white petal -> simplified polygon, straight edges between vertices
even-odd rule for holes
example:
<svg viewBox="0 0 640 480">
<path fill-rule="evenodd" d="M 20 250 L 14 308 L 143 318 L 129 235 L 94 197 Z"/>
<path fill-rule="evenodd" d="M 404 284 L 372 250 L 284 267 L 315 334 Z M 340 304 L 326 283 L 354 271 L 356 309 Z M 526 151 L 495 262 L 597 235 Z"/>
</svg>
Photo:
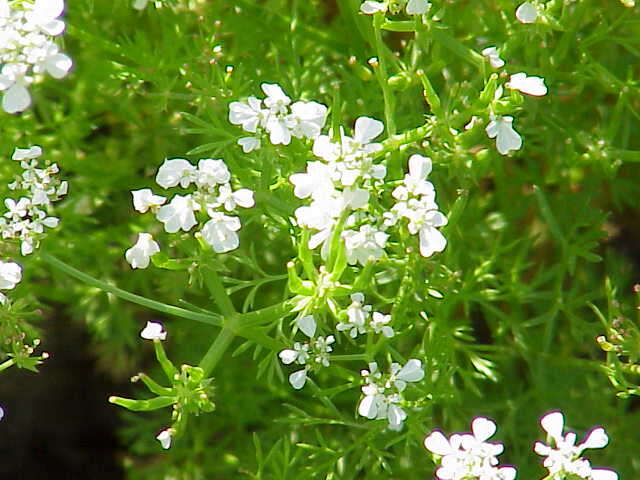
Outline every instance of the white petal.
<svg viewBox="0 0 640 480">
<path fill-rule="evenodd" d="M 377 415 L 377 404 L 375 396 L 371 395 L 366 395 L 361 401 L 358 407 L 358 412 L 360 415 L 369 419 L 374 419 Z"/>
<path fill-rule="evenodd" d="M 396 405 L 390 405 L 388 412 L 389 428 L 396 430 L 400 430 L 402 426 L 403 421 L 407 418 L 407 416 L 403 409 Z"/>
<path fill-rule="evenodd" d="M 443 456 L 448 454 L 452 452 L 452 448 L 447 439 L 441 431 L 435 430 L 430 435 L 425 438 L 424 443 L 425 448 L 426 448 L 433 453 Z"/>
<path fill-rule="evenodd" d="M 27 109 L 31 103 L 31 98 L 29 92 L 23 85 L 17 84 L 13 84 L 9 89 L 5 91 L 2 102 L 3 109 L 8 113 L 16 113 L 21 112 Z"/>
<path fill-rule="evenodd" d="M 543 78 L 535 76 L 527 76 L 525 73 L 522 72 L 511 75 L 509 82 L 506 84 L 507 88 L 515 89 L 523 93 L 534 96 L 543 96 L 547 94 L 547 89 Z"/>
<path fill-rule="evenodd" d="M 398 372 L 397 377 L 398 378 L 407 382 L 416 382 L 421 380 L 424 376 L 424 371 L 422 367 L 421 361 L 416 359 L 410 359 L 404 367 Z"/>
<path fill-rule="evenodd" d="M 259 149 L 261 145 L 260 139 L 256 137 L 244 137 L 237 140 L 237 144 L 241 146 L 244 153 L 248 153 L 255 150 Z"/>
<path fill-rule="evenodd" d="M 598 427 L 590 432 L 584 442 L 580 445 L 583 449 L 587 449 L 602 448 L 606 446 L 609 440 L 604 428 Z"/>
<path fill-rule="evenodd" d="M 156 322 L 152 322 L 148 321 L 145 327 L 140 334 L 141 338 L 151 340 L 165 340 L 166 338 L 167 332 L 163 330 L 162 324 Z"/>
<path fill-rule="evenodd" d="M 535 22 L 537 18 L 537 12 L 536 7 L 529 2 L 524 2 L 517 8 L 516 12 L 516 16 L 519 21 L 526 24 Z"/>
<path fill-rule="evenodd" d="M 484 417 L 478 417 L 473 420 L 472 425 L 472 431 L 475 438 L 480 441 L 483 442 L 493 436 L 496 431 L 496 424 L 491 420 Z"/>
<path fill-rule="evenodd" d="M 384 129 L 384 125 L 381 121 L 367 117 L 359 117 L 355 123 L 355 127 L 354 140 L 362 144 L 368 143 L 382 133 Z"/>
<path fill-rule="evenodd" d="M 294 350 L 288 349 L 284 350 L 283 350 L 279 353 L 279 357 L 283 364 L 288 365 L 292 363 L 296 360 L 298 356 L 298 352 Z"/>
<path fill-rule="evenodd" d="M 316 321 L 312 315 L 307 315 L 299 318 L 296 323 L 298 327 L 304 334 L 310 338 L 314 337 L 316 330 Z"/>
<path fill-rule="evenodd" d="M 62 53 L 59 53 L 50 57 L 46 61 L 46 69 L 49 74 L 58 79 L 62 78 L 67 75 L 72 66 L 72 61 L 70 57 Z"/>
<path fill-rule="evenodd" d="M 618 475 L 615 471 L 608 469 L 601 469 L 595 468 L 591 470 L 591 480 L 618 480 Z"/>
<path fill-rule="evenodd" d="M 387 9 L 386 3 L 368 0 L 360 6 L 360 11 L 365 14 L 373 14 L 379 12 L 385 12 Z"/>
<path fill-rule="evenodd" d="M 436 252 L 440 252 L 443 251 L 447 243 L 446 239 L 440 231 L 433 227 L 426 225 L 421 228 L 419 232 L 420 248 L 420 252 L 423 257 L 428 258 Z"/>
<path fill-rule="evenodd" d="M 415 154 L 410 157 L 409 162 L 409 171 L 411 176 L 420 179 L 426 179 L 432 169 L 432 162 L 430 158 L 426 157 L 416 154 Z"/>
<path fill-rule="evenodd" d="M 289 382 L 294 389 L 298 390 L 303 388 L 306 382 L 307 374 L 306 370 L 301 370 L 291 374 L 289 377 Z"/>
<path fill-rule="evenodd" d="M 564 418 L 562 412 L 556 411 L 548 414 L 543 417 L 540 422 L 542 427 L 554 440 L 558 439 L 562 437 L 562 432 L 564 424 Z"/>
<path fill-rule="evenodd" d="M 233 198 L 237 204 L 244 208 L 249 208 L 255 206 L 254 196 L 253 198 L 254 191 L 247 189 L 241 189 L 233 193 Z"/>
<path fill-rule="evenodd" d="M 42 155 L 42 148 L 38 146 L 34 146 L 29 148 L 24 149 L 18 148 L 15 149 L 13 154 L 12 159 L 17 161 L 26 160 L 37 158 Z"/>
<path fill-rule="evenodd" d="M 160 442 L 163 449 L 169 449 L 171 445 L 171 435 L 168 429 L 163 431 L 155 437 Z"/>
<path fill-rule="evenodd" d="M 38 18 L 45 20 L 52 20 L 58 18 L 62 13 L 64 9 L 64 0 L 36 0 L 33 9 L 35 14 L 37 12 Z"/>
<path fill-rule="evenodd" d="M 504 467 L 500 467 L 499 470 L 501 475 L 500 476 L 501 480 L 513 480 L 516 478 L 517 472 L 516 468 L 510 466 L 506 466 Z"/>
<path fill-rule="evenodd" d="M 426 13 L 431 5 L 427 0 L 409 0 L 409 1 L 406 7 L 406 13 L 410 15 L 415 15 L 422 14 Z"/>
</svg>

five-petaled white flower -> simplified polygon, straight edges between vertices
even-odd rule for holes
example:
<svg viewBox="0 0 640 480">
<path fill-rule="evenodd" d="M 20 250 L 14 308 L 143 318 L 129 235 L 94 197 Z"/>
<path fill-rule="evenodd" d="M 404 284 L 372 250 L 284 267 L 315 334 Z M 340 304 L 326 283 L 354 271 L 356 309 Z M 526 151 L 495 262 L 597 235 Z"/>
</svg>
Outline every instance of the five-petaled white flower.
<svg viewBox="0 0 640 480">
<path fill-rule="evenodd" d="M 486 132 L 489 138 L 496 138 L 496 145 L 498 152 L 504 155 L 508 154 L 511 150 L 519 150 L 522 146 L 522 137 L 512 128 L 513 117 L 509 116 L 491 115 L 490 122 L 486 128 Z"/>
<path fill-rule="evenodd" d="M 154 340 L 164 341 L 166 338 L 167 332 L 165 332 L 161 323 L 148 321 L 145 327 L 140 334 L 141 338 L 149 340 Z"/>
<path fill-rule="evenodd" d="M 158 244 L 153 239 L 152 235 L 148 233 L 140 233 L 136 244 L 125 252 L 125 257 L 127 261 L 134 269 L 139 268 L 143 269 L 148 267 L 150 262 L 150 257 L 159 252 L 160 248 Z"/>
</svg>

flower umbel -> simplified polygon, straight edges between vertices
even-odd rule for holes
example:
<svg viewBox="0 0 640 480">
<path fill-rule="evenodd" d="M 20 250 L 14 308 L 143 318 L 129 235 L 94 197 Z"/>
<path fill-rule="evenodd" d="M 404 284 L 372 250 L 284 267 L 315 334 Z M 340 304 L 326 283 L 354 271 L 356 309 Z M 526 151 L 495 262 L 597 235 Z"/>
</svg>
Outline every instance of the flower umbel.
<svg viewBox="0 0 640 480">
<path fill-rule="evenodd" d="M 610 469 L 592 468 L 589 460 L 581 456 L 583 451 L 587 449 L 604 448 L 608 443 L 608 437 L 603 427 L 598 427 L 590 431 L 583 443 L 576 445 L 577 435 L 572 432 L 563 435 L 564 417 L 562 413 L 557 411 L 546 414 L 540 421 L 542 427 L 547 433 L 550 445 L 539 442 L 534 443 L 534 451 L 538 454 L 546 457 L 543 462 L 544 467 L 549 470 L 549 480 L 562 480 L 568 477 L 589 480 L 617 480 L 618 476 L 616 472 Z"/>
</svg>

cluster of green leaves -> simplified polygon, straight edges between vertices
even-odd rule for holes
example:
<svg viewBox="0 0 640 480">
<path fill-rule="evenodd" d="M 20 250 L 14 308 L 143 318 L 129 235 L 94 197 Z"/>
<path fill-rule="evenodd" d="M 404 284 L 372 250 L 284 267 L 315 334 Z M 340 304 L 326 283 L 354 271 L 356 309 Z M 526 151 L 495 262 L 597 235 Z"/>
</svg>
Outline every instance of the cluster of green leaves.
<svg viewBox="0 0 640 480">
<path fill-rule="evenodd" d="M 418 354 L 427 371 L 413 398 L 418 401 L 402 433 L 384 431 L 385 422 L 369 422 L 356 414 L 363 358 L 339 361 L 299 393 L 291 390 L 274 348 L 256 347 L 256 341 L 232 339 L 222 361 L 206 354 L 221 328 L 164 312 L 170 358 L 181 364 L 215 363 L 215 412 L 190 421 L 186 434 L 165 453 L 152 437 L 167 425 L 166 413 L 126 414 L 121 440 L 128 449 L 125 465 L 131 479 L 298 478 L 426 478 L 434 467 L 421 442 L 429 430 L 464 431 L 473 415 L 489 416 L 499 424 L 498 439 L 507 445 L 502 462 L 518 465 L 521 478 L 540 478 L 544 474 L 530 447 L 541 436 L 536 419 L 551 409 L 563 410 L 571 428 L 581 432 L 597 424 L 606 426 L 612 444 L 592 458 L 594 464 L 612 467 L 625 479 L 640 473 L 637 404 L 614 394 L 637 395 L 638 320 L 616 309 L 635 304 L 630 287 L 638 280 L 637 216 L 640 109 L 636 66 L 640 55 L 640 17 L 637 10 L 602 0 L 546 1 L 543 20 L 526 26 L 514 19 L 515 1 L 434 2 L 425 22 L 390 16 L 378 24 L 358 13 L 360 1 L 239 0 L 234 2 L 166 1 L 137 13 L 127 1 L 76 0 L 68 6 L 65 50 L 74 58 L 74 72 L 63 81 L 48 80 L 32 88 L 35 106 L 21 116 L 1 116 L 0 156 L 7 160 L 15 146 L 41 145 L 70 182 L 70 193 L 58 208 L 62 226 L 43 243 L 43 249 L 100 281 L 86 284 L 36 258 L 24 262 L 28 277 L 15 293 L 37 297 L 90 329 L 101 369 L 119 378 L 135 374 L 152 350 L 141 347 L 138 331 L 159 314 L 119 294 L 123 290 L 205 315 L 218 314 L 235 319 L 280 303 L 293 295 L 287 286 L 287 263 L 300 254 L 290 216 L 301 203 L 293 197 L 288 175 L 302 171 L 311 154 L 303 142 L 244 155 L 235 143 L 241 132 L 227 121 L 229 102 L 260 93 L 261 82 L 279 83 L 292 98 L 312 99 L 330 106 L 333 125 L 350 125 L 361 114 L 385 120 L 390 179 L 401 179 L 411 151 L 432 157 L 439 207 L 449 215 L 447 250 L 429 259 L 399 252 L 372 268 L 367 290 L 404 333 L 383 351 L 389 359 Z M 161 232 L 160 223 L 132 212 L 130 190 L 152 187 L 154 174 L 164 157 L 223 157 L 240 184 L 256 191 L 256 207 L 244 215 L 240 250 L 224 255 L 194 254 L 194 240 L 184 237 L 162 245 L 166 256 L 154 260 L 163 270 L 132 271 L 122 255 L 140 231 Z M 479 53 L 487 45 L 499 46 L 508 72 L 542 76 L 551 90 L 543 99 L 514 97 L 515 128 L 524 136 L 524 149 L 505 158 L 483 131 L 497 77 Z M 281 316 L 260 331 L 281 341 L 292 317 Z M 14 317 L 1 322 L 17 323 L 28 307 L 14 302 Z M 475 114 L 485 122 L 467 132 L 463 128 Z M 402 137 L 420 127 L 424 138 Z M 214 273 L 225 286 L 208 285 Z M 357 278 L 348 271 L 343 281 Z"/>
</svg>

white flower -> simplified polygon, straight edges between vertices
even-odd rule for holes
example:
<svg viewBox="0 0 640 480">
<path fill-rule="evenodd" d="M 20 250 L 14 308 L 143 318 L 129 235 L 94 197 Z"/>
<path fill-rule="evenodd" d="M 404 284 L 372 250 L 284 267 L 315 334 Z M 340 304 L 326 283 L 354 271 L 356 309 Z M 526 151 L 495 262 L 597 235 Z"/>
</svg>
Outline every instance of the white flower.
<svg viewBox="0 0 640 480">
<path fill-rule="evenodd" d="M 297 138 L 306 138 L 313 139 L 320 135 L 321 130 L 326 122 L 327 108 L 325 105 L 314 102 L 306 102 L 300 101 L 291 105 L 291 113 L 287 118 L 287 123 L 292 135 Z"/>
<path fill-rule="evenodd" d="M 178 159 L 166 159 L 158 170 L 156 177 L 156 183 L 163 188 L 168 188 L 177 186 L 179 184 L 184 188 L 188 187 L 195 179 L 196 169 L 188 160 L 176 158 Z"/>
<path fill-rule="evenodd" d="M 257 137 L 250 136 L 248 137 L 243 137 L 237 140 L 237 144 L 242 147 L 243 153 L 248 153 L 252 151 L 257 150 L 261 147 L 261 140 Z"/>
<path fill-rule="evenodd" d="M 244 130 L 251 133 L 256 133 L 258 127 L 264 123 L 268 114 L 268 110 L 262 109 L 262 101 L 254 97 L 248 97 L 247 103 L 239 102 L 232 102 L 229 106 L 229 122 L 235 125 L 241 125 Z"/>
<path fill-rule="evenodd" d="M 503 67 L 505 63 L 500 57 L 497 48 L 493 46 L 483 49 L 481 52 L 482 55 L 488 58 L 490 65 L 495 69 Z"/>
<path fill-rule="evenodd" d="M 201 159 L 198 163 L 198 168 L 194 178 L 195 182 L 198 187 L 212 187 L 217 184 L 222 185 L 228 183 L 231 177 L 230 171 L 224 161 L 220 159 Z"/>
<path fill-rule="evenodd" d="M 267 97 L 264 100 L 265 106 L 269 109 L 272 114 L 285 114 L 287 111 L 287 106 L 291 103 L 291 99 L 287 96 L 279 85 L 274 84 L 262 83 L 261 88 Z"/>
<path fill-rule="evenodd" d="M 524 2 L 517 8 L 516 12 L 516 16 L 518 20 L 522 23 L 527 24 L 535 22 L 538 16 L 536 7 L 532 3 L 528 2 Z"/>
<path fill-rule="evenodd" d="M 295 186 L 294 191 L 295 196 L 302 199 L 310 197 L 316 199 L 321 198 L 325 198 L 331 195 L 335 190 L 332 176 L 334 169 L 330 166 L 320 162 L 307 162 L 307 173 L 302 173 L 294 174 L 289 177 L 290 182 Z"/>
<path fill-rule="evenodd" d="M 550 480 L 561 480 L 569 476 L 581 478 L 587 480 L 617 480 L 618 476 L 616 472 L 608 469 L 593 469 L 589 461 L 580 456 L 585 449 L 596 448 L 604 448 L 608 443 L 608 437 L 602 427 L 595 428 L 589 434 L 583 443 L 576 445 L 576 434 L 572 432 L 563 435 L 564 419 L 562 412 L 551 412 L 543 417 L 540 422 L 542 427 L 547 433 L 555 448 L 540 442 L 534 443 L 534 452 L 546 457 L 543 464 L 548 470 Z"/>
<path fill-rule="evenodd" d="M 125 252 L 125 257 L 127 261 L 134 269 L 139 268 L 143 269 L 148 267 L 150 262 L 150 257 L 159 252 L 161 247 L 153 240 L 152 235 L 147 233 L 140 233 L 136 244 Z"/>
<path fill-rule="evenodd" d="M 156 437 L 156 438 L 160 443 L 163 449 L 169 449 L 171 445 L 172 438 L 171 431 L 170 429 L 166 429 L 159 433 Z"/>
<path fill-rule="evenodd" d="M 239 244 L 239 238 L 236 232 L 242 227 L 238 217 L 231 217 L 219 212 L 210 212 L 211 219 L 206 222 L 200 233 L 202 237 L 213 249 L 216 253 L 224 253 L 238 248 Z"/>
<path fill-rule="evenodd" d="M 166 202 L 166 198 L 162 196 L 154 195 L 151 189 L 146 188 L 134 191 L 132 191 L 134 209 L 141 213 L 146 213 L 150 208 L 153 212 L 156 210 Z"/>
<path fill-rule="evenodd" d="M 197 222 L 194 213 L 199 207 L 193 200 L 191 195 L 182 196 L 180 195 L 175 195 L 169 204 L 161 207 L 156 214 L 156 218 L 164 224 L 165 231 L 169 233 L 174 233 L 180 230 L 189 231 Z"/>
<path fill-rule="evenodd" d="M 392 193 L 393 197 L 400 200 L 405 200 L 410 196 L 435 196 L 435 191 L 433 185 L 426 179 L 432 169 L 432 162 L 430 158 L 415 154 L 409 158 L 409 173 L 405 175 L 403 184 L 395 189 Z"/>
<path fill-rule="evenodd" d="M 496 138 L 496 146 L 499 153 L 505 155 L 514 150 L 519 150 L 522 146 L 522 139 L 518 133 L 512 128 L 513 118 L 514 117 L 508 116 L 491 115 L 491 119 L 486 128 L 486 132 L 489 138 Z"/>
<path fill-rule="evenodd" d="M 420 361 L 416 359 L 410 359 L 403 368 L 397 363 L 392 363 L 390 374 L 385 376 L 378 371 L 377 362 L 369 363 L 369 370 L 362 370 L 360 375 L 364 377 L 366 383 L 362 388 L 363 397 L 358 406 L 358 413 L 370 419 L 388 419 L 388 428 L 398 431 L 402 428 L 404 420 L 408 417 L 406 413 L 400 406 L 403 401 L 402 392 L 406 387 L 406 382 L 416 382 L 423 378 L 424 374 Z"/>
<path fill-rule="evenodd" d="M 148 321 L 145 327 L 140 334 L 141 338 L 149 340 L 158 340 L 163 341 L 166 339 L 167 333 L 163 328 L 162 324 L 155 322 Z"/>
<path fill-rule="evenodd" d="M 230 184 L 220 185 L 219 194 L 216 201 L 223 206 L 228 211 L 233 210 L 236 206 L 240 206 L 244 208 L 249 208 L 254 206 L 255 204 L 252 191 L 248 189 L 241 189 L 234 192 L 231 189 Z"/>
<path fill-rule="evenodd" d="M 349 331 L 350 338 L 356 338 L 358 334 L 362 334 L 366 333 L 366 327 L 367 321 L 371 314 L 372 305 L 363 305 L 364 301 L 364 295 L 361 293 L 355 293 L 350 296 L 352 301 L 351 305 L 347 308 L 346 314 L 347 313 L 348 322 L 340 322 L 336 325 L 337 331 Z"/>
<path fill-rule="evenodd" d="M 534 96 L 543 96 L 547 94 L 547 89 L 543 78 L 535 76 L 527 76 L 526 73 L 520 72 L 510 76 L 510 80 L 506 84 L 506 88 L 514 89 L 526 94 Z"/>
<path fill-rule="evenodd" d="M 378 334 L 382 333 L 385 337 L 390 338 L 394 336 L 393 328 L 388 325 L 391 320 L 391 314 L 386 315 L 379 312 L 374 312 L 371 319 L 370 325 L 374 332 Z"/>
<path fill-rule="evenodd" d="M 12 262 L 5 262 L 0 260 L 0 289 L 7 290 L 13 289 L 20 282 L 22 278 L 22 270 L 21 266 L 16 263 Z"/>
<path fill-rule="evenodd" d="M 424 439 L 425 448 L 440 457 L 439 461 L 441 465 L 436 472 L 436 476 L 442 480 L 464 480 L 468 479 L 489 480 L 514 480 L 517 471 L 512 467 L 497 467 L 498 462 L 497 455 L 501 454 L 504 448 L 502 444 L 496 443 L 490 443 L 486 441 L 496 432 L 496 425 L 492 420 L 482 417 L 476 417 L 472 423 L 472 433 L 453 434 L 448 440 L 440 431 L 434 431 Z"/>
<path fill-rule="evenodd" d="M 389 235 L 369 225 L 362 225 L 358 231 L 350 230 L 343 231 L 341 235 L 345 242 L 348 263 L 351 265 L 358 263 L 363 266 L 369 261 L 374 261 L 379 259 L 384 255 L 386 243 Z"/>
</svg>

